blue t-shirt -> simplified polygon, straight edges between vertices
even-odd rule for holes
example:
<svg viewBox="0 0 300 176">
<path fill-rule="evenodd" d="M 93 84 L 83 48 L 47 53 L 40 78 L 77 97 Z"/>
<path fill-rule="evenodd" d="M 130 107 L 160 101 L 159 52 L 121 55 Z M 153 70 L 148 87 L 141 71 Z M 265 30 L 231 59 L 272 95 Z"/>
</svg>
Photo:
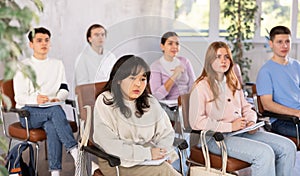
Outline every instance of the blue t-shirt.
<svg viewBox="0 0 300 176">
<path fill-rule="evenodd" d="M 279 64 L 271 60 L 267 61 L 260 70 L 258 74 L 256 82 L 257 88 L 257 92 L 259 96 L 264 95 L 273 95 L 273 101 L 284 106 L 296 109 L 300 109 L 300 62 L 292 58 L 288 58 L 288 64 L 284 65 Z"/>
</svg>

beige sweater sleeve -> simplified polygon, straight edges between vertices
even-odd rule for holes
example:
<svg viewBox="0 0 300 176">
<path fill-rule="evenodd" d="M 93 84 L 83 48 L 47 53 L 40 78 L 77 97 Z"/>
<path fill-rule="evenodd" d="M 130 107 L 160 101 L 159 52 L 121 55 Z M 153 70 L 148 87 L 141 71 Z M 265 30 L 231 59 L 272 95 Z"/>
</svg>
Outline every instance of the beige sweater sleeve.
<svg viewBox="0 0 300 176">
<path fill-rule="evenodd" d="M 175 151 L 174 150 L 174 148 L 173 144 L 175 136 L 175 132 L 173 128 L 169 118 L 167 114 L 161 107 L 159 103 L 155 100 L 153 100 L 157 102 L 151 106 L 156 106 L 154 107 L 157 111 L 157 114 L 161 115 L 159 116 L 161 117 L 157 118 L 161 120 L 157 121 L 156 126 L 155 137 L 154 135 L 153 142 L 155 143 L 157 147 L 164 148 L 167 150 L 167 153 L 170 153 L 170 159 L 172 162 L 178 158 L 178 156 L 171 152 Z"/>
</svg>

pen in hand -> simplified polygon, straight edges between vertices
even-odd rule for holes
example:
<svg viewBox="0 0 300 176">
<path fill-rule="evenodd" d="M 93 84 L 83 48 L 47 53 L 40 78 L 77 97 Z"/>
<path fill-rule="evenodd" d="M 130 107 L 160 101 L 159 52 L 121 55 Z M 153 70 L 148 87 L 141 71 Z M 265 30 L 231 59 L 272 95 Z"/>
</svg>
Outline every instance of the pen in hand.
<svg viewBox="0 0 300 176">
<path fill-rule="evenodd" d="M 235 131 L 240 130 L 245 128 L 247 124 L 246 118 L 241 116 L 240 113 L 236 112 L 234 112 L 234 115 L 238 117 L 237 119 L 236 117 L 232 123 L 232 131 Z"/>
<path fill-rule="evenodd" d="M 164 158 L 167 152 L 166 149 L 158 147 L 153 141 L 150 141 L 150 143 L 153 147 L 151 148 L 151 152 L 152 160 L 155 160 Z"/>
<path fill-rule="evenodd" d="M 242 118 L 242 117 L 239 112 L 235 111 L 234 114 L 240 118 Z"/>
<path fill-rule="evenodd" d="M 37 99 L 37 103 L 39 104 L 43 104 L 49 101 L 49 97 L 45 95 L 43 95 L 39 93 L 38 92 Z"/>
</svg>

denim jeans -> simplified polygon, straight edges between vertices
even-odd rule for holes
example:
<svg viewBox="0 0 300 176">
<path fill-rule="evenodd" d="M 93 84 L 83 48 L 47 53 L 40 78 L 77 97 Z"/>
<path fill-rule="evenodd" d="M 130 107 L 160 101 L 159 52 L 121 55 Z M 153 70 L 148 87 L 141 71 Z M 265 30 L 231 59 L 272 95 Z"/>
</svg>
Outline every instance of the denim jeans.
<svg viewBox="0 0 300 176">
<path fill-rule="evenodd" d="M 290 121 L 277 120 L 273 122 L 272 123 L 272 131 L 273 131 L 279 134 L 287 136 L 295 137 L 297 136 L 296 133 L 296 127 L 294 123 Z M 300 133 L 300 128 L 299 130 L 299 135 Z"/>
<path fill-rule="evenodd" d="M 29 128 L 42 128 L 46 131 L 47 137 L 47 143 L 48 155 L 49 167 L 50 171 L 53 170 L 61 170 L 62 166 L 61 167 L 62 159 L 62 143 L 68 151 L 73 148 L 77 146 L 77 142 L 74 137 L 70 126 L 68 121 L 67 121 L 65 113 L 61 106 L 57 105 L 59 106 L 55 106 L 44 108 L 32 107 L 26 106 L 22 108 L 30 112 L 30 117 L 28 122 Z M 25 119 L 20 117 L 21 126 L 25 127 Z"/>
<path fill-rule="evenodd" d="M 267 132 L 261 132 L 259 131 L 254 134 L 244 133 L 239 135 L 228 137 L 227 138 L 225 134 L 225 141 L 227 149 L 228 156 L 242 160 L 252 164 L 251 169 L 252 176 L 292 176 L 292 173 L 295 162 L 296 154 L 296 147 L 294 143 L 290 140 L 282 136 Z M 213 138 L 208 136 L 207 138 L 209 151 L 216 154 L 221 154 L 220 149 L 214 140 L 210 140 Z"/>
</svg>

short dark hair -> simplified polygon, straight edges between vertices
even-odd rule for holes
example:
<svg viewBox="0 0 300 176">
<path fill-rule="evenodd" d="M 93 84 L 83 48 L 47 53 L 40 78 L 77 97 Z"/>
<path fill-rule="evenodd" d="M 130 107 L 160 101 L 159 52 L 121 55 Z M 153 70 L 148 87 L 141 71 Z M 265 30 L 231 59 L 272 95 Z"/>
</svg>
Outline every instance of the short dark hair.
<svg viewBox="0 0 300 176">
<path fill-rule="evenodd" d="M 144 70 L 144 76 L 146 76 L 147 84 L 145 89 L 141 96 L 137 98 L 135 102 L 137 110 L 133 113 L 138 117 L 142 117 L 145 111 L 150 107 L 148 99 L 149 98 L 150 90 L 149 82 L 150 76 L 150 69 L 147 63 L 141 58 L 137 56 L 131 55 L 124 55 L 115 63 L 111 71 L 109 80 L 105 86 L 103 91 L 108 91 L 113 94 L 113 98 L 111 99 L 104 97 L 103 101 L 107 105 L 111 105 L 120 108 L 121 113 L 127 118 L 131 117 L 132 113 L 130 109 L 124 103 L 123 96 L 119 82 L 131 75 L 137 75 L 142 70 Z"/>
<path fill-rule="evenodd" d="M 88 43 L 90 43 L 88 38 L 91 37 L 91 31 L 96 28 L 100 28 L 104 29 L 105 33 L 105 37 L 107 34 L 107 32 L 105 28 L 103 28 L 105 27 L 99 24 L 94 24 L 90 26 L 87 31 L 86 35 L 86 39 Z"/>
<path fill-rule="evenodd" d="M 169 37 L 175 36 L 178 37 L 178 35 L 174 32 L 169 31 L 169 32 L 164 33 L 162 37 L 161 38 L 161 44 L 164 45 L 166 41 Z"/>
<path fill-rule="evenodd" d="M 282 34 L 286 34 L 291 35 L 291 33 L 290 29 L 284 26 L 276 26 L 272 28 L 270 32 L 269 38 L 272 42 L 273 41 L 276 35 Z"/>
<path fill-rule="evenodd" d="M 40 28 L 35 28 L 30 31 L 28 35 L 28 38 L 30 42 L 34 42 L 33 41 L 34 36 L 38 33 L 47 34 L 49 37 L 50 39 L 51 35 L 51 34 L 49 30 L 43 27 L 38 27 Z"/>
</svg>

